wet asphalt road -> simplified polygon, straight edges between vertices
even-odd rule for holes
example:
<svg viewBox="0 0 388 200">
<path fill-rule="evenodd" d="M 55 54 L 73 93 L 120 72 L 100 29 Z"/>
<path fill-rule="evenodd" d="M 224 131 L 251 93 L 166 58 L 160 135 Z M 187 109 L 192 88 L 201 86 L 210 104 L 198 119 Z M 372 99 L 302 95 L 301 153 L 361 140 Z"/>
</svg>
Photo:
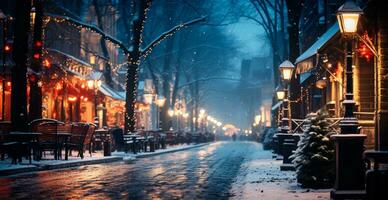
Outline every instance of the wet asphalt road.
<svg viewBox="0 0 388 200">
<path fill-rule="evenodd" d="M 123 199 L 227 199 L 232 196 L 229 190 L 239 171 L 242 164 L 248 159 L 250 154 L 262 150 L 259 144 L 251 142 L 217 142 L 200 148 L 196 148 L 184 151 L 139 159 L 133 164 L 126 164 L 122 162 L 85 166 L 68 169 L 24 174 L 0 178 L 0 199 Z"/>
</svg>

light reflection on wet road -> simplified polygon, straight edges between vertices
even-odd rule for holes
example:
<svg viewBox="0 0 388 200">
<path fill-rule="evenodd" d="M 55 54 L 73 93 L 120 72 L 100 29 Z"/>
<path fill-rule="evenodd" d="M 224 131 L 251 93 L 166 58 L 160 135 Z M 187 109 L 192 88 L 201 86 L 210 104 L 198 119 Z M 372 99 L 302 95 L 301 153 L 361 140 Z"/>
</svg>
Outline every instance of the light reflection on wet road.
<svg viewBox="0 0 388 200">
<path fill-rule="evenodd" d="M 0 199 L 21 199 L 25 198 L 32 199 L 116 199 L 226 199 L 231 196 L 229 190 L 239 170 L 241 165 L 248 156 L 254 152 L 261 151 L 261 146 L 256 143 L 246 142 L 218 142 L 199 148 L 195 148 L 190 150 L 156 156 L 137 160 L 135 164 L 126 164 L 119 162 L 107 164 L 84 166 L 70 169 L 24 174 L 0 179 Z"/>
</svg>

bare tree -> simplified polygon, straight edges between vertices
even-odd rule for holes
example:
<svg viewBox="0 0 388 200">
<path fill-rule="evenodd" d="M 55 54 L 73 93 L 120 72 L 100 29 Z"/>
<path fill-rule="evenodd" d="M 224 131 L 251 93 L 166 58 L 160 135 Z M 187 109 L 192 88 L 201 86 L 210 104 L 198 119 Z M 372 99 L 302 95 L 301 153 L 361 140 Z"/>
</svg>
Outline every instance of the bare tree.
<svg viewBox="0 0 388 200">
<path fill-rule="evenodd" d="M 135 116 L 135 104 L 137 95 L 138 77 L 138 71 L 141 59 L 151 53 L 152 49 L 157 46 L 160 42 L 184 28 L 193 24 L 203 21 L 206 17 L 202 17 L 179 24 L 166 31 L 161 34 L 154 40 L 143 48 L 141 48 L 143 29 L 146 20 L 147 12 L 149 11 L 151 4 L 151 0 L 141 0 L 140 2 L 136 1 L 134 6 L 135 6 L 134 18 L 131 25 L 132 34 L 131 41 L 131 47 L 128 56 L 128 66 L 126 78 L 126 101 L 125 124 L 125 131 L 126 133 L 135 131 L 135 125 L 136 121 Z"/>
</svg>

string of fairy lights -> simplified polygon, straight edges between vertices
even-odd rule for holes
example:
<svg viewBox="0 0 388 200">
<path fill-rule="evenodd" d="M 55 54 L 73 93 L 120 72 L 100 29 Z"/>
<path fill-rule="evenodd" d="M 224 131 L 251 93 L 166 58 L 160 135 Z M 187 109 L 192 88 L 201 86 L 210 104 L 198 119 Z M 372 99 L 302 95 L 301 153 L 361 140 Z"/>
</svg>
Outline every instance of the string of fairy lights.
<svg viewBox="0 0 388 200">
<path fill-rule="evenodd" d="M 149 12 L 151 5 L 151 0 L 148 0 L 142 3 L 143 10 L 136 16 L 132 13 L 132 18 L 138 18 L 134 20 L 134 26 L 130 28 L 130 32 L 137 35 L 137 37 L 132 37 L 132 43 L 136 45 L 136 47 L 130 46 L 129 48 L 117 39 L 107 34 L 99 28 L 93 25 L 88 24 L 66 16 L 60 16 L 51 14 L 47 14 L 43 19 L 43 38 L 45 38 L 45 30 L 50 22 L 57 23 L 64 23 L 67 25 L 75 27 L 80 33 L 83 29 L 89 32 L 98 34 L 103 39 L 111 43 L 115 47 L 121 49 L 124 54 L 128 59 L 127 62 L 120 64 L 111 63 L 108 59 L 106 62 L 112 66 L 112 72 L 118 75 L 117 72 L 122 67 L 127 65 L 126 88 L 128 94 L 133 94 L 132 101 L 133 101 L 130 106 L 131 112 L 126 111 L 125 118 L 131 130 L 133 131 L 135 118 L 134 112 L 136 100 L 139 74 L 139 67 L 141 60 L 146 58 L 153 50 L 153 48 L 160 44 L 165 39 L 173 35 L 182 29 L 190 25 L 204 20 L 206 18 L 203 17 L 178 25 L 163 33 L 157 38 L 144 48 L 140 47 L 143 42 L 142 38 L 145 22 L 147 19 L 147 13 Z M 133 83 L 133 88 L 128 88 L 129 78 L 134 78 Z M 48 55 L 48 51 L 43 48 L 42 55 Z M 132 1 L 130 10 L 134 10 L 134 4 Z M 129 73 L 133 69 L 133 74 Z M 79 72 L 84 70 L 78 69 Z M 67 66 L 68 62 L 64 62 Z"/>
</svg>

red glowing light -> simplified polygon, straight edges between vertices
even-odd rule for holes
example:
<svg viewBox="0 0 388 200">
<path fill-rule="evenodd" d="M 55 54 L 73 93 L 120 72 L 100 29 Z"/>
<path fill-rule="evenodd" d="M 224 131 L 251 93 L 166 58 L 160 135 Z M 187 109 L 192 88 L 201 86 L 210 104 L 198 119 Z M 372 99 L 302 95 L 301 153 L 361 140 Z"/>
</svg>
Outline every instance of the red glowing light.
<svg viewBox="0 0 388 200">
<path fill-rule="evenodd" d="M 42 41 L 36 41 L 35 44 L 36 47 L 41 47 L 43 45 Z"/>
<path fill-rule="evenodd" d="M 32 56 L 36 59 L 39 59 L 40 58 L 40 54 L 38 53 L 36 53 Z"/>
<path fill-rule="evenodd" d="M 361 41 L 357 50 L 358 54 L 359 52 L 360 57 L 361 57 L 365 58 L 369 63 L 370 59 L 374 56 L 373 55 L 372 51 L 368 48 L 366 44 L 362 42 Z M 366 40 L 371 40 L 366 32 L 362 37 Z"/>
<path fill-rule="evenodd" d="M 5 52 L 7 52 L 7 53 L 11 51 L 11 46 L 8 44 L 7 43 L 4 47 Z"/>
</svg>

